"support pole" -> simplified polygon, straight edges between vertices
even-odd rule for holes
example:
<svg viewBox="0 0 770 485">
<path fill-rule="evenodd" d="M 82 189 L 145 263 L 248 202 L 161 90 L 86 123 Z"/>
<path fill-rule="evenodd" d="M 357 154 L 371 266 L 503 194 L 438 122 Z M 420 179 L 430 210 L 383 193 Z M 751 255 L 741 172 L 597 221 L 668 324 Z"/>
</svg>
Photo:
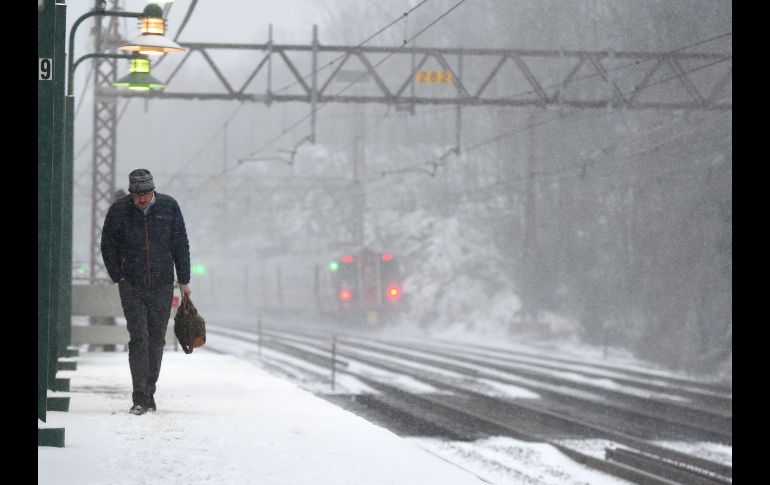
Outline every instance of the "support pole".
<svg viewBox="0 0 770 485">
<path fill-rule="evenodd" d="M 336 361 L 336 336 L 332 336 L 331 339 L 331 388 L 333 392 L 335 389 Z"/>
<path fill-rule="evenodd" d="M 64 108 L 63 119 L 64 150 L 63 154 L 61 195 L 60 193 L 62 229 L 59 235 L 61 243 L 61 267 L 59 284 L 61 325 L 60 350 L 64 348 L 66 353 L 71 351 L 67 349 L 71 342 L 71 305 L 72 283 L 71 279 L 73 226 L 74 146 L 74 119 L 75 115 L 74 90 L 74 73 L 79 63 L 88 58 L 106 57 L 121 58 L 131 58 L 126 54 L 119 54 L 97 53 L 85 55 L 75 61 L 74 43 L 78 26 L 89 17 L 102 16 L 132 18 L 139 18 L 143 13 L 138 12 L 106 11 L 103 5 L 77 18 L 70 29 L 68 40 L 64 38 L 64 31 L 61 36 L 61 45 L 68 45 L 68 50 L 66 54 L 66 95 L 61 104 Z M 93 256 L 91 266 L 91 277 L 95 276 Z"/>
<path fill-rule="evenodd" d="M 273 26 L 272 24 L 269 24 L 269 33 L 267 55 L 267 89 L 266 104 L 269 108 L 272 102 L 272 68 Z"/>
<path fill-rule="evenodd" d="M 315 144 L 316 138 L 316 114 L 318 98 L 318 91 L 317 87 L 318 79 L 318 50 L 319 46 L 318 39 L 318 26 L 314 24 L 313 27 L 312 55 L 312 76 L 311 99 L 311 136 L 310 134 L 311 143 Z"/>
<path fill-rule="evenodd" d="M 261 316 L 259 313 L 257 316 L 257 325 L 258 347 L 258 355 L 261 360 L 262 354 L 262 323 Z"/>
<path fill-rule="evenodd" d="M 53 159 L 51 177 L 51 190 L 50 194 L 52 206 L 50 230 L 50 245 L 51 271 L 49 280 L 51 300 L 50 301 L 49 336 L 48 389 L 57 390 L 56 377 L 59 349 L 60 329 L 63 325 L 61 307 L 62 254 L 63 211 L 61 201 L 63 196 L 64 136 L 64 106 L 64 86 L 65 66 L 63 62 L 55 62 L 53 84 L 54 90 L 53 129 Z M 55 7 L 54 58 L 62 61 L 65 57 L 63 40 L 65 36 L 66 25 L 65 20 L 66 7 L 60 3 L 56 3 Z"/>
<path fill-rule="evenodd" d="M 319 265 L 315 263 L 314 270 L 314 297 L 316 305 L 316 309 L 320 311 L 322 306 L 321 302 L 320 293 L 320 272 Z"/>
<path fill-rule="evenodd" d="M 415 40 L 412 45 L 411 66 L 410 91 L 411 100 L 410 109 L 410 114 L 414 115 L 416 110 L 415 106 L 416 92 L 416 85 L 415 81 L 416 71 L 416 53 L 417 45 Z"/>
<path fill-rule="evenodd" d="M 613 129 L 612 124 L 613 113 L 614 87 L 613 77 L 614 67 L 613 69 L 614 61 L 614 52 L 610 49 L 608 53 L 607 83 L 607 93 L 608 98 L 607 107 L 607 117 L 608 127 L 611 131 Z"/>
<path fill-rule="evenodd" d="M 460 155 L 461 143 L 462 115 L 461 102 L 458 102 L 456 106 L 456 135 L 455 154 Z M 462 80 L 463 70 L 463 58 L 462 54 L 458 54 L 458 77 Z M 462 92 L 458 87 L 458 98 L 462 98 Z"/>
<path fill-rule="evenodd" d="M 45 0 L 38 3 L 38 50 L 39 68 L 38 91 L 38 420 L 43 422 L 47 420 L 48 389 L 56 388 L 55 381 L 57 354 L 56 330 L 59 323 L 59 304 L 61 296 L 58 286 L 61 275 L 61 248 L 59 239 L 62 231 L 62 209 L 61 205 L 64 129 L 64 52 L 60 49 L 64 42 L 66 15 L 66 5 L 52 0 Z M 64 428 L 42 428 L 38 425 L 38 446 L 64 447 Z"/>
<path fill-rule="evenodd" d="M 564 87 L 565 77 L 564 54 L 564 50 L 561 46 L 559 49 L 559 63 L 561 71 L 560 74 L 560 80 L 558 92 L 558 108 L 559 116 L 563 118 L 563 105 Z"/>
<path fill-rule="evenodd" d="M 50 291 L 51 265 L 51 236 L 50 232 L 52 207 L 51 192 L 55 132 L 54 121 L 55 91 L 54 83 L 55 43 L 55 0 L 45 0 L 38 12 L 38 47 L 39 69 L 38 92 L 38 263 L 38 420 L 46 421 L 46 399 L 48 384 L 48 371 L 49 359 L 54 357 L 49 354 L 49 330 L 51 318 L 51 295 Z"/>
</svg>

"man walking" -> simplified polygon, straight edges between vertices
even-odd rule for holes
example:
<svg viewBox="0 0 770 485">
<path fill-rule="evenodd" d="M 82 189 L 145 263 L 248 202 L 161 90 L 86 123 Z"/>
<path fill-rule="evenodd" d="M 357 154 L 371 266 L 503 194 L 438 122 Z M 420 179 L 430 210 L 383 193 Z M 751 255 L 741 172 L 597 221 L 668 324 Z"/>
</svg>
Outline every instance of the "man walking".
<svg viewBox="0 0 770 485">
<path fill-rule="evenodd" d="M 170 196 L 156 192 L 151 173 L 145 169 L 136 169 L 129 174 L 129 194 L 117 199 L 108 210 L 102 231 L 101 246 L 102 257 L 110 278 L 117 283 L 129 334 L 129 362 L 133 386 L 131 414 L 140 415 L 157 409 L 154 397 L 165 344 L 165 336 L 170 315 L 174 281 L 174 267 L 181 293 L 189 296 L 190 264 L 189 244 L 183 217 L 177 201 Z"/>
</svg>

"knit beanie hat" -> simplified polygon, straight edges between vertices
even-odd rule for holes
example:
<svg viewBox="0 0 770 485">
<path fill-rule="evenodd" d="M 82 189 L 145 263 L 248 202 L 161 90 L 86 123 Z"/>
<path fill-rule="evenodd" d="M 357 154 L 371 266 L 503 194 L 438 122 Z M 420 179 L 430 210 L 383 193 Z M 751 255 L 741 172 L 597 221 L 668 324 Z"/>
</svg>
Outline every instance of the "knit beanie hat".
<svg viewBox="0 0 770 485">
<path fill-rule="evenodd" d="M 151 192 L 155 190 L 152 174 L 146 169 L 136 169 L 129 174 L 129 186 L 128 191 L 131 193 L 140 193 Z"/>
</svg>

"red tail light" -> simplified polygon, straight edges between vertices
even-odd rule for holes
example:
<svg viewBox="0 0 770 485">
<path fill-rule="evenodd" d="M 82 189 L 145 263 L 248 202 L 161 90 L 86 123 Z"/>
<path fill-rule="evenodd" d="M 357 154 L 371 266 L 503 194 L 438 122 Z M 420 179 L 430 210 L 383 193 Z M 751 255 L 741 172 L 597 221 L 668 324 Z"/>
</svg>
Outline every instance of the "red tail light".
<svg viewBox="0 0 770 485">
<path fill-rule="evenodd" d="M 346 302 L 350 300 L 352 296 L 350 290 L 344 288 L 340 290 L 338 295 L 340 300 L 344 302 Z"/>
<path fill-rule="evenodd" d="M 400 287 L 396 284 L 392 284 L 387 287 L 386 294 L 388 298 L 392 300 L 396 300 L 400 297 L 401 291 Z"/>
</svg>

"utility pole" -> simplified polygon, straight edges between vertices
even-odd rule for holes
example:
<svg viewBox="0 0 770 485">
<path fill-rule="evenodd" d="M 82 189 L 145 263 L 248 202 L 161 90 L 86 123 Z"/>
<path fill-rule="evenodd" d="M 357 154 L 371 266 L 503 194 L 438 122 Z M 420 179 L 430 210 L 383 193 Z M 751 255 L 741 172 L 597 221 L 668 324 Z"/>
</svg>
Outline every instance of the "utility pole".
<svg viewBox="0 0 770 485">
<path fill-rule="evenodd" d="M 353 218 L 353 240 L 356 246 L 363 247 L 365 244 L 365 223 L 366 201 L 366 194 L 364 185 L 359 181 L 359 173 L 366 165 L 366 124 L 365 107 L 362 107 L 362 111 L 359 111 L 357 116 L 354 117 L 356 125 L 361 131 L 351 130 L 354 135 L 352 150 L 353 160 L 352 202 Z"/>
<path fill-rule="evenodd" d="M 284 302 L 282 286 L 282 272 L 280 264 L 276 268 L 276 295 L 278 308 L 283 309 L 284 307 Z"/>
<path fill-rule="evenodd" d="M 316 140 L 316 116 L 318 101 L 318 54 L 319 50 L 318 33 L 318 26 L 313 24 L 312 55 L 312 74 L 311 97 L 311 143 L 315 144 Z"/>
<path fill-rule="evenodd" d="M 523 262 L 522 266 L 523 270 L 522 299 L 521 317 L 524 324 L 531 323 L 526 320 L 531 317 L 533 324 L 538 321 L 537 295 L 539 288 L 539 276 L 535 258 L 538 253 L 537 248 L 536 185 L 535 168 L 536 166 L 534 124 L 536 117 L 534 111 L 529 114 L 529 138 L 526 167 L 526 191 L 524 221 L 524 236 L 522 256 Z"/>
</svg>

